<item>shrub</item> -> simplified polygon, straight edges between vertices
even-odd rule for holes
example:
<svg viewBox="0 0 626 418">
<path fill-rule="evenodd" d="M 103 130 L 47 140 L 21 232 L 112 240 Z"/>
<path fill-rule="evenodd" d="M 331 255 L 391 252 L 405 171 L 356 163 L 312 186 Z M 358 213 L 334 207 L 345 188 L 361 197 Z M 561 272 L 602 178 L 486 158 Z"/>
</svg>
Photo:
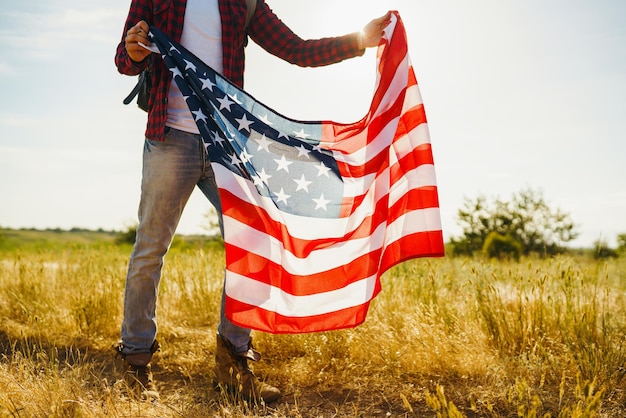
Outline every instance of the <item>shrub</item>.
<svg viewBox="0 0 626 418">
<path fill-rule="evenodd" d="M 115 243 L 119 245 L 128 244 L 132 245 L 135 243 L 137 227 L 135 226 L 130 226 L 124 231 L 120 232 L 118 236 L 116 238 Z"/>
<path fill-rule="evenodd" d="M 509 235 L 503 235 L 494 231 L 489 234 L 485 240 L 482 250 L 482 253 L 489 258 L 498 258 L 496 259 L 512 258 L 518 261 L 523 249 L 522 244 Z"/>
<path fill-rule="evenodd" d="M 476 252 L 480 252 L 484 248 L 486 239 L 490 233 L 496 232 L 502 236 L 510 236 L 521 245 L 521 251 L 524 256 L 533 253 L 544 256 L 558 254 L 565 250 L 563 244 L 572 240 L 578 236 L 575 225 L 568 214 L 558 209 L 551 208 L 544 199 L 541 192 L 530 189 L 525 189 L 514 195 L 508 201 L 497 198 L 493 201 L 489 200 L 484 196 L 480 196 L 474 200 L 466 199 L 464 205 L 458 212 L 458 218 L 464 234 L 460 237 L 451 239 L 454 255 L 471 255 Z"/>
<path fill-rule="evenodd" d="M 618 255 L 618 251 L 614 249 L 610 248 L 607 242 L 602 240 L 597 240 L 599 241 L 594 242 L 594 258 L 599 259 L 616 258 Z"/>
<path fill-rule="evenodd" d="M 622 233 L 617 236 L 617 244 L 618 242 L 617 250 L 618 254 L 626 254 L 626 233 Z"/>
</svg>

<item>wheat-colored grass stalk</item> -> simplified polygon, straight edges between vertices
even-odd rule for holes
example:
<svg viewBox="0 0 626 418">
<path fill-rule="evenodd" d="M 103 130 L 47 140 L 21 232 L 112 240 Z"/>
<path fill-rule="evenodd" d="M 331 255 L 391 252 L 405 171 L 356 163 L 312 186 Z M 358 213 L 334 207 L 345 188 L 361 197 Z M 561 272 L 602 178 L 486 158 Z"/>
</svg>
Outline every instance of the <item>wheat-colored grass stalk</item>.
<svg viewBox="0 0 626 418">
<path fill-rule="evenodd" d="M 265 359 L 254 366 L 257 375 L 284 390 L 282 401 L 273 405 L 252 405 L 214 387 L 211 374 L 224 266 L 222 249 L 191 248 L 172 252 L 166 258 L 158 303 L 160 352 L 155 356 L 154 371 L 162 398 L 156 403 L 138 402 L 125 397 L 120 368 L 110 347 L 118 338 L 128 250 L 107 246 L 98 249 L 77 247 L 0 254 L 0 417 L 106 417 L 149 416 L 170 417 L 451 416 L 573 416 L 579 417 L 625 415 L 623 387 L 626 325 L 624 258 L 601 263 L 581 257 L 562 257 L 550 260 L 531 259 L 498 263 L 484 260 L 454 258 L 406 261 L 383 276 L 383 292 L 373 301 L 367 321 L 356 329 L 301 335 L 255 334 L 255 342 Z"/>
</svg>

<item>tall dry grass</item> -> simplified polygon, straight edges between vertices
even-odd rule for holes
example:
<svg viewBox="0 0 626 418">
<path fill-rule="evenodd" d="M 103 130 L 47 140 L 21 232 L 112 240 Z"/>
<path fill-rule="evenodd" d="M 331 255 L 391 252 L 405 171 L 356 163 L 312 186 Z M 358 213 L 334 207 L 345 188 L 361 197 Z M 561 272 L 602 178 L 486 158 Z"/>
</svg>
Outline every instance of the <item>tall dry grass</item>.
<svg viewBox="0 0 626 418">
<path fill-rule="evenodd" d="M 124 397 L 119 360 L 115 359 L 111 347 L 119 335 L 124 280 L 128 251 L 111 246 L 98 249 L 78 248 L 0 253 L 0 417 L 214 417 L 270 416 L 279 417 L 333 417 L 424 416 L 458 417 L 543 416 L 561 417 L 626 416 L 624 389 L 626 260 L 596 262 L 580 256 L 507 262 L 446 258 L 405 262 L 383 276 L 383 292 L 372 304 L 366 323 L 356 329 L 314 334 L 275 336 L 256 332 L 255 343 L 265 357 L 255 368 L 257 374 L 283 389 L 282 401 L 272 405 L 248 405 L 213 389 L 211 371 L 223 271 L 223 253 L 218 249 L 196 249 L 170 252 L 166 260 L 158 303 L 160 352 L 155 358 L 154 368 L 162 399 L 156 403 L 138 402 Z"/>
</svg>

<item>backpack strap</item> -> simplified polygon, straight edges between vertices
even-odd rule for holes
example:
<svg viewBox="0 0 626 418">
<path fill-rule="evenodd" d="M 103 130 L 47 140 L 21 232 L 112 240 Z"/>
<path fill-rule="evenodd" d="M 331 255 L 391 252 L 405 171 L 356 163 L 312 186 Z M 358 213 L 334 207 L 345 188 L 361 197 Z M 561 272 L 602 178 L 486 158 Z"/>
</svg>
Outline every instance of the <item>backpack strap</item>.
<svg viewBox="0 0 626 418">
<path fill-rule="evenodd" d="M 244 28 L 247 29 L 248 26 L 256 10 L 257 4 L 257 0 L 246 0 L 247 10 L 247 14 Z"/>
<path fill-rule="evenodd" d="M 141 91 L 140 97 L 142 98 L 141 103 L 138 99 L 138 106 L 147 112 L 147 96 L 149 93 L 149 88 L 146 83 L 150 83 L 149 76 L 149 67 L 139 75 L 138 82 L 130 93 L 123 101 L 124 104 L 129 104 Z M 257 4 L 257 0 L 246 0 L 247 12 L 244 30 L 247 30 L 256 10 Z"/>
</svg>

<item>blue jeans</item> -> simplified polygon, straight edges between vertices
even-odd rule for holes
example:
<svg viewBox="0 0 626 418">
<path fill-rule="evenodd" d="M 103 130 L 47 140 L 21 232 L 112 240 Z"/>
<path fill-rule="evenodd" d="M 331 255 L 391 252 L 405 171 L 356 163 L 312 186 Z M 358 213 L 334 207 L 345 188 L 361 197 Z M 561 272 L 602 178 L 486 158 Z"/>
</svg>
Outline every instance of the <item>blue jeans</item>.
<svg viewBox="0 0 626 418">
<path fill-rule="evenodd" d="M 184 208 L 195 186 L 201 190 L 215 208 L 218 214 L 220 226 L 222 229 L 221 205 L 214 173 L 209 163 L 206 151 L 200 135 L 184 132 L 167 127 L 164 142 L 153 141 L 146 139 L 143 152 L 143 167 L 139 216 L 136 239 L 129 262 L 125 288 L 124 311 L 121 334 L 122 351 L 126 354 L 137 354 L 149 352 L 157 334 L 156 304 L 164 257 L 170 245 Z M 220 320 L 218 333 L 229 340 L 239 352 L 247 350 L 250 336 L 250 329 L 242 328 L 231 323 L 224 315 L 224 297 L 222 297 Z"/>
</svg>

